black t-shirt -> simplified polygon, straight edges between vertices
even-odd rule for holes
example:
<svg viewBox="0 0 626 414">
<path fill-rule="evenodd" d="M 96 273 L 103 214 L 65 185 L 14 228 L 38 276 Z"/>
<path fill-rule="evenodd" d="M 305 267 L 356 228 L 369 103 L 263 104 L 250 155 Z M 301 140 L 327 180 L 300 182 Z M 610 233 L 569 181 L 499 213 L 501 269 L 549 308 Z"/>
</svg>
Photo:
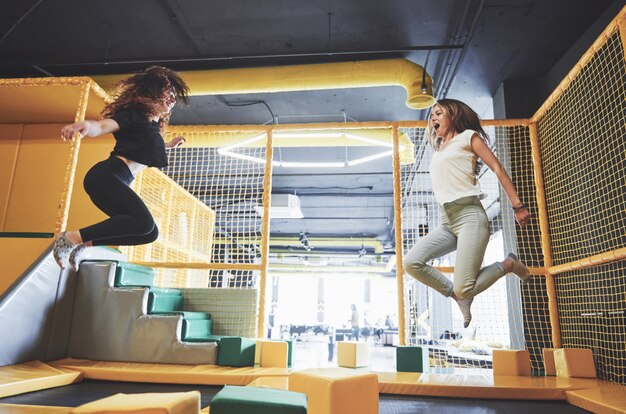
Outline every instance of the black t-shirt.
<svg viewBox="0 0 626 414">
<path fill-rule="evenodd" d="M 152 167 L 164 167 L 168 165 L 168 162 L 163 139 L 161 135 L 158 122 L 148 120 L 147 116 L 135 106 L 130 106 L 115 113 L 111 118 L 116 121 L 119 126 L 119 130 L 113 133 L 116 140 L 116 144 L 111 154 L 122 156 L 130 160 Z"/>
</svg>

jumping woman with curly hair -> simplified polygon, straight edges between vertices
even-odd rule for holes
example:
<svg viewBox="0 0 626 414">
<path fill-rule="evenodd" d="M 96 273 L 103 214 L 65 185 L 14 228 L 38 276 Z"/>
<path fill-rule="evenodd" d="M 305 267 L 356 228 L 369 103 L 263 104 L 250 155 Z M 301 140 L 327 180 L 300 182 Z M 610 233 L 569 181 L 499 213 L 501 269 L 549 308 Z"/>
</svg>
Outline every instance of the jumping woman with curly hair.
<svg viewBox="0 0 626 414">
<path fill-rule="evenodd" d="M 188 104 L 188 87 L 178 73 L 166 68 L 155 66 L 119 82 L 115 99 L 104 107 L 101 120 L 87 120 L 65 126 L 61 129 L 62 140 L 69 140 L 77 133 L 82 137 L 93 137 L 113 133 L 116 144 L 109 158 L 94 165 L 84 177 L 84 187 L 95 206 L 109 216 L 107 220 L 76 230 L 70 230 L 60 233 L 53 246 L 53 255 L 60 267 L 66 268 L 68 264 L 77 271 L 81 255 L 86 247 L 104 245 L 139 245 L 153 242 L 158 236 L 158 229 L 150 212 L 143 201 L 129 186 L 137 174 L 145 167 L 165 167 L 168 163 L 165 149 L 177 147 L 185 142 L 181 135 L 165 143 L 161 134 L 168 123 L 171 111 L 178 100 Z"/>
</svg>

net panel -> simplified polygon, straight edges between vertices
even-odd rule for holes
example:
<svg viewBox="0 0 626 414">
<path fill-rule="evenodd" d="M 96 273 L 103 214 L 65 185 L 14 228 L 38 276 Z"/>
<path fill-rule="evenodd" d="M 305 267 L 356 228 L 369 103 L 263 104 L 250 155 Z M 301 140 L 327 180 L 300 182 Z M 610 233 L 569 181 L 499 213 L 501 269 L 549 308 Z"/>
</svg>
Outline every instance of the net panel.
<svg viewBox="0 0 626 414">
<path fill-rule="evenodd" d="M 626 159 L 626 83 L 626 66 L 623 41 L 619 32 L 608 30 L 581 61 L 560 94 L 539 117 L 538 126 L 544 177 L 550 238 L 554 265 L 563 265 L 626 247 Z M 555 275 L 562 346 L 588 348 L 593 350 L 599 377 L 625 384 L 624 325 L 626 279 L 624 260 L 561 273 Z"/>
<path fill-rule="evenodd" d="M 626 246 L 626 211 L 624 207 L 626 200 L 626 164 L 625 160 L 626 146 L 626 66 L 620 35 L 616 32 L 579 73 L 569 86 L 538 122 L 553 259 L 554 265 L 560 265 Z"/>
<path fill-rule="evenodd" d="M 212 264 L 228 265 L 232 270 L 218 269 L 204 269 L 188 270 L 193 276 L 206 282 L 203 287 L 246 288 L 255 288 L 257 284 L 257 272 L 237 265 L 260 265 L 261 226 L 262 220 L 260 211 L 263 192 L 265 148 L 266 136 L 262 131 L 216 131 L 210 130 L 173 128 L 165 139 L 170 139 L 176 134 L 182 134 L 186 138 L 187 146 L 170 150 L 169 157 L 169 166 L 162 171 L 203 204 L 215 212 L 215 224 L 211 229 L 212 248 L 210 256 Z M 232 150 L 233 155 L 223 155 L 219 149 L 236 145 Z M 243 142 L 249 141 L 251 137 L 256 138 L 252 144 L 237 145 Z"/>
<path fill-rule="evenodd" d="M 144 201 L 153 215 L 156 224 L 159 229 L 160 237 L 153 243 L 136 246 L 124 246 L 120 248 L 132 262 L 160 262 L 179 263 L 196 262 L 211 263 L 213 234 L 215 219 L 215 212 L 190 194 L 178 185 L 170 178 L 157 169 L 145 169 L 133 183 L 133 187 Z M 160 286 L 191 287 L 204 287 L 208 281 L 206 277 L 192 270 L 180 269 L 161 269 L 156 269 L 155 283 Z"/>
<path fill-rule="evenodd" d="M 528 283 L 522 284 L 522 296 L 524 336 L 526 347 L 530 354 L 531 368 L 534 375 L 541 375 L 545 372 L 543 358 L 543 348 L 553 348 L 552 335 L 552 326 L 550 320 L 546 282 L 545 276 L 534 276 Z"/>
<path fill-rule="evenodd" d="M 506 276 L 476 298 L 472 306 L 473 319 L 469 329 L 463 329 L 461 315 L 455 303 L 409 277 L 405 278 L 406 284 L 405 295 L 408 344 L 429 344 L 432 364 L 442 366 L 491 368 L 491 353 L 494 348 L 525 348 L 525 342 L 521 310 L 535 312 L 533 306 L 527 307 L 528 299 L 522 300 L 519 280 L 513 276 Z M 425 128 L 416 125 L 413 129 L 405 125 L 400 131 L 411 137 L 415 150 L 415 164 L 401 166 L 402 210 L 402 228 L 403 250 L 405 254 L 418 240 L 441 224 L 439 208 L 432 191 L 429 167 L 432 151 L 428 143 Z M 540 244 L 538 223 L 534 222 L 521 231 L 515 223 L 514 215 L 505 194 L 501 190 L 495 174 L 484 165 L 479 175 L 480 188 L 486 195 L 482 202 L 489 218 L 491 236 L 483 264 L 487 265 L 502 260 L 506 252 L 515 251 L 532 266 L 543 267 L 543 259 Z M 510 174 L 520 197 L 532 210 L 536 211 L 536 194 L 530 154 L 530 142 L 528 128 L 524 126 L 502 126 L 486 122 L 484 126 L 491 139 L 490 143 L 493 151 Z M 446 256 L 433 260 L 432 264 L 443 272 L 451 272 L 455 261 L 455 251 Z M 445 273 L 451 279 L 453 274 Z"/>
<path fill-rule="evenodd" d="M 556 280 L 556 288 L 558 296 L 562 343 L 563 347 L 587 348 L 592 350 L 599 378 L 626 384 L 626 347 L 626 329 L 626 260 L 559 274 Z"/>
<path fill-rule="evenodd" d="M 266 138 L 264 131 L 221 131 L 199 128 L 171 127 L 165 137 L 166 141 L 183 134 L 187 141 L 185 146 L 168 150 L 169 166 L 160 171 L 153 169 L 144 169 L 133 186 L 153 214 L 161 233 L 157 241 L 147 245 L 122 248 L 131 260 L 155 268 L 155 285 L 163 287 L 189 288 L 185 295 L 185 309 L 209 312 L 214 316 L 214 334 L 256 337 L 258 311 L 258 284 L 261 265 L 261 229 L 262 217 L 259 211 L 264 191 L 264 165 Z M 224 155 L 219 150 L 234 145 L 231 155 Z M 256 138 L 252 144 L 245 144 L 252 136 Z"/>
</svg>

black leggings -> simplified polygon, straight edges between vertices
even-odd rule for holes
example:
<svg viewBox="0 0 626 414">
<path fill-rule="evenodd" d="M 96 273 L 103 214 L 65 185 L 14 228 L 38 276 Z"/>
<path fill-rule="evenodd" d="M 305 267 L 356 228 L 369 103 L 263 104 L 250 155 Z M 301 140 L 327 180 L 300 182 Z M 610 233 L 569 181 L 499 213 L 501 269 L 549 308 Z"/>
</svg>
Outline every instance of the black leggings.
<svg viewBox="0 0 626 414">
<path fill-rule="evenodd" d="M 84 179 L 84 188 L 94 204 L 110 218 L 96 224 L 80 229 L 81 238 L 85 243 L 91 241 L 94 246 L 103 245 L 113 245 L 117 246 L 146 244 L 155 241 L 158 236 L 158 229 L 150 212 L 145 204 L 140 198 L 129 186 L 134 178 L 125 162 L 116 156 L 111 156 L 109 159 L 99 162 L 90 169 Z"/>
</svg>

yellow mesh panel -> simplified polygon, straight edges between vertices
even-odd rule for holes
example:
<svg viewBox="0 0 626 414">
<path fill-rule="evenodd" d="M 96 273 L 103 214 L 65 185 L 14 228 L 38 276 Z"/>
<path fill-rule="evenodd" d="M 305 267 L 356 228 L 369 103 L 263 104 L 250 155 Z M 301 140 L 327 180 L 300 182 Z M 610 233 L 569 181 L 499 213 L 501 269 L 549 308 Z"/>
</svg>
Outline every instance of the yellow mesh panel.
<svg viewBox="0 0 626 414">
<path fill-rule="evenodd" d="M 624 335 L 626 300 L 626 282 L 625 261 L 619 261 L 591 266 L 589 257 L 601 254 L 609 259 L 614 251 L 626 247 L 626 139 L 626 67 L 623 42 L 618 31 L 605 33 L 577 66 L 558 96 L 547 103 L 539 116 L 538 125 L 553 262 L 555 266 L 567 267 L 571 264 L 589 262 L 588 267 L 555 275 L 562 345 L 566 347 L 580 347 L 593 349 L 599 377 L 626 383 L 624 344 L 626 340 Z"/>
<path fill-rule="evenodd" d="M 587 348 L 592 350 L 598 374 L 602 378 L 626 384 L 626 367 L 624 363 L 626 359 L 626 296 L 626 261 L 621 261 L 559 274 L 556 279 L 557 294 L 559 298 L 559 310 L 563 347 Z"/>
<path fill-rule="evenodd" d="M 253 265 L 260 266 L 261 223 L 262 217 L 257 211 L 262 205 L 266 135 L 260 131 L 247 133 L 243 136 L 236 132 L 203 131 L 199 129 L 191 129 L 179 132 L 187 139 L 187 146 L 170 151 L 169 166 L 163 171 L 196 198 L 215 212 L 215 226 L 211 229 L 213 242 L 212 263 L 230 265 L 235 270 L 240 265 Z M 250 270 L 239 270 L 234 274 L 226 270 L 204 271 L 208 277 L 207 286 L 222 286 L 222 279 L 226 278 L 228 282 L 225 287 L 243 287 L 247 288 L 256 286 L 256 279 Z M 217 149 L 243 142 L 251 137 L 257 137 L 254 146 L 238 146 L 230 150 L 235 156 L 221 155 Z M 170 133 L 166 139 L 170 139 L 174 133 Z"/>
<path fill-rule="evenodd" d="M 210 263 L 211 259 L 215 212 L 195 198 L 160 171 L 150 168 L 143 171 L 133 183 L 133 187 L 144 201 L 153 215 L 160 234 L 158 239 L 153 243 L 136 246 L 125 246 L 121 248 L 131 261 L 146 263 L 187 263 L 191 262 Z M 169 269 L 157 268 L 155 283 L 161 286 L 190 287 L 207 287 L 208 277 L 201 272 L 184 269 Z"/>
<path fill-rule="evenodd" d="M 546 112 L 538 123 L 554 265 L 559 265 L 618 248 L 626 245 L 626 193 L 626 163 L 623 158 L 626 151 L 626 68 L 623 48 L 619 34 L 615 33 L 579 73 L 559 98 Z"/>
</svg>

